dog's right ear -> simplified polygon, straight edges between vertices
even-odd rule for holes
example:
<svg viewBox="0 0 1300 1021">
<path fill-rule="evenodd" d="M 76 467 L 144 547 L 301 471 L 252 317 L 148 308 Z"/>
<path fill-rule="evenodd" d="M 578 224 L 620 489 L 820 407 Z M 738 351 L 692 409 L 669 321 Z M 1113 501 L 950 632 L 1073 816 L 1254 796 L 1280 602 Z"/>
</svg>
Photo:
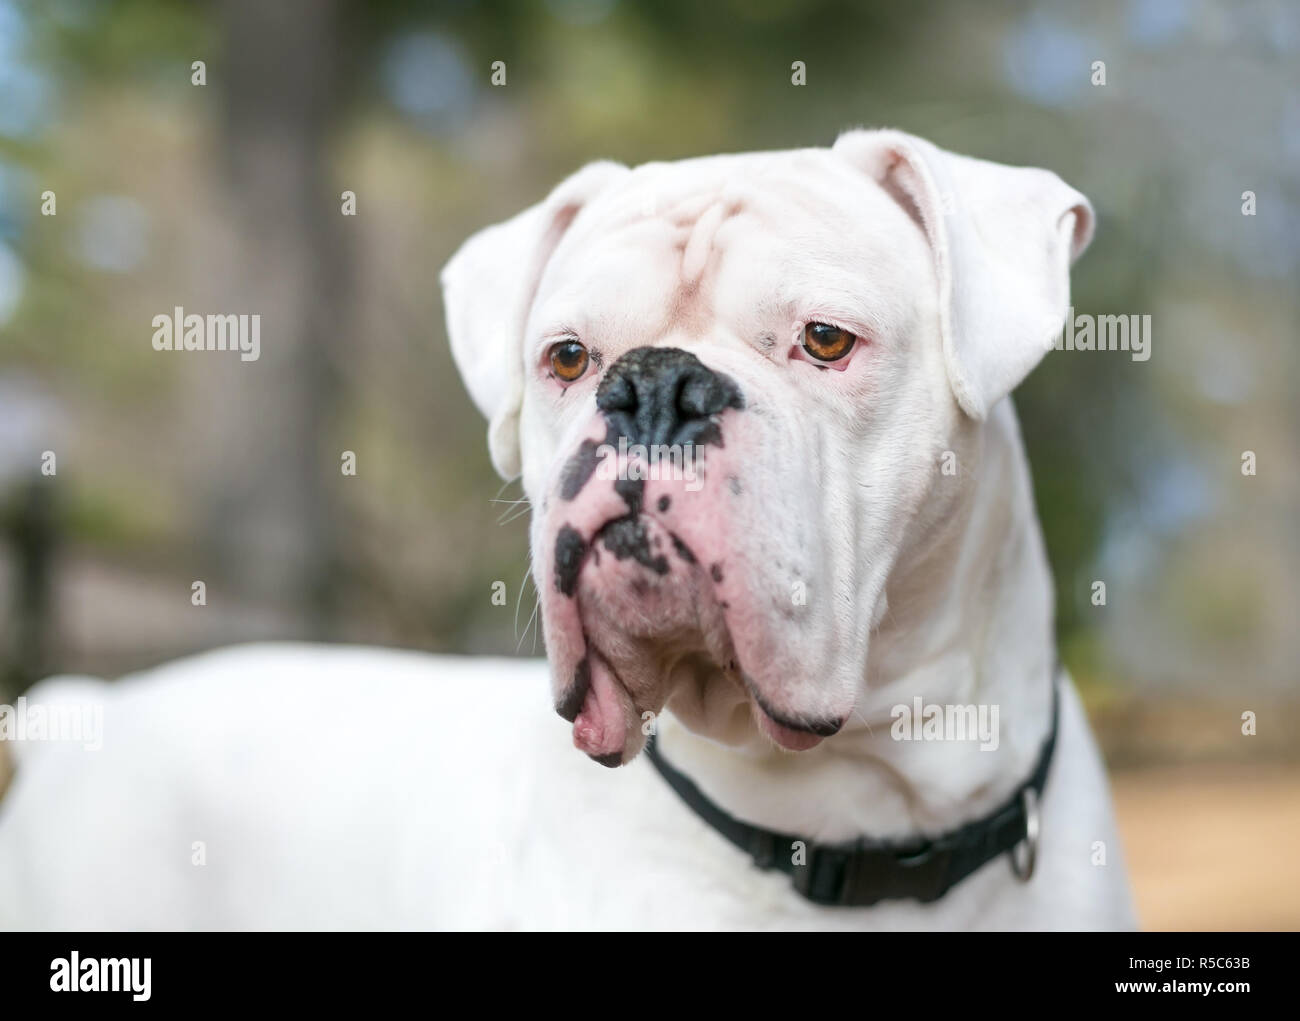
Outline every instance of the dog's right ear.
<svg viewBox="0 0 1300 1021">
<path fill-rule="evenodd" d="M 488 445 L 493 466 L 504 479 L 512 479 L 520 473 L 519 418 L 523 388 L 522 348 L 527 319 L 547 262 L 582 207 L 614 180 L 630 172 L 626 166 L 608 161 L 590 163 L 559 184 L 545 200 L 504 222 L 475 233 L 455 253 L 441 272 L 447 326 L 453 357 L 473 401 L 488 420 Z"/>
</svg>

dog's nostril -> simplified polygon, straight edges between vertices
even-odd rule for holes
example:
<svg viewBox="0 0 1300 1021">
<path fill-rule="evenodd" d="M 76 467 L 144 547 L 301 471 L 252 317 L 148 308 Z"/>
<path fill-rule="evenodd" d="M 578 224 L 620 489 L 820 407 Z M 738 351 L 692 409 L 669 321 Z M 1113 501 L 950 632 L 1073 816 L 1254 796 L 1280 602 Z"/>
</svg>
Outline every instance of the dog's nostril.
<svg viewBox="0 0 1300 1021">
<path fill-rule="evenodd" d="M 684 380 L 677 402 L 679 410 L 685 415 L 691 417 L 706 417 L 723 410 L 719 400 L 720 395 L 716 383 L 716 378 L 710 373 L 705 379 L 696 374 L 692 374 Z"/>
<path fill-rule="evenodd" d="M 634 412 L 637 406 L 636 391 L 630 380 L 626 376 L 610 374 L 599 389 L 598 398 L 598 405 L 602 410 L 609 411 L 616 410 Z"/>
</svg>

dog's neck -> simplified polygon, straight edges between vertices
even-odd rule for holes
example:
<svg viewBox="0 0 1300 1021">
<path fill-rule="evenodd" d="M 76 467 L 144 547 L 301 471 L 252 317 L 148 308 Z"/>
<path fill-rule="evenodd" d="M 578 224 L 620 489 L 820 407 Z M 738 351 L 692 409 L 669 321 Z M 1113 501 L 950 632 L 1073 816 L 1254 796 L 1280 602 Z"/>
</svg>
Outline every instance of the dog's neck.
<svg viewBox="0 0 1300 1021">
<path fill-rule="evenodd" d="M 1030 773 L 1050 724 L 1050 676 L 1054 666 L 1053 593 L 1015 413 L 1008 400 L 1000 403 L 980 430 L 979 484 L 963 492 L 963 504 L 937 532 L 911 537 L 886 587 L 889 609 L 873 634 L 867 672 L 851 724 L 813 750 L 794 754 L 771 748 L 731 748 L 689 732 L 670 715 L 659 722 L 659 746 L 719 807 L 747 822 L 820 841 L 841 841 L 863 836 L 886 838 L 943 831 L 992 811 Z M 985 721 L 997 713 L 997 749 L 981 749 L 981 740 L 901 740 L 894 737 L 895 706 L 913 707 L 917 695 L 925 706 L 984 706 Z"/>
</svg>

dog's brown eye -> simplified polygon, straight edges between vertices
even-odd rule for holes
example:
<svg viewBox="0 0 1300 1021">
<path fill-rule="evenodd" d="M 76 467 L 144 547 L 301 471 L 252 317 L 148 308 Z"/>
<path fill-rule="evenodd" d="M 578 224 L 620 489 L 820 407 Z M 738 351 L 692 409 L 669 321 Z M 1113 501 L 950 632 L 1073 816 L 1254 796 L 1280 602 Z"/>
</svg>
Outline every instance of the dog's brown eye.
<svg viewBox="0 0 1300 1021">
<path fill-rule="evenodd" d="M 551 368 L 557 377 L 567 382 L 575 381 L 583 375 L 589 363 L 589 356 L 586 348 L 577 341 L 571 339 L 554 344 L 550 349 L 549 356 Z"/>
<path fill-rule="evenodd" d="M 857 338 L 847 331 L 825 323 L 813 322 L 807 324 L 804 329 L 803 347 L 813 358 L 829 362 L 838 360 L 850 352 Z"/>
</svg>

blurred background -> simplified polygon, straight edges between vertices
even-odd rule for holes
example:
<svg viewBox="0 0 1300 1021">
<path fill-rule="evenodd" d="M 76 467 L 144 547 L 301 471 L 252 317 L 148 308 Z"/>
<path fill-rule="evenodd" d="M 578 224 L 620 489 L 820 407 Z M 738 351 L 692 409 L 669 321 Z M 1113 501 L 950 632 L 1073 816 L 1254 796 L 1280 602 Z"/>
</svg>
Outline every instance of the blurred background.
<svg viewBox="0 0 1300 1021">
<path fill-rule="evenodd" d="M 847 3 L 840 0 L 656 0 L 445 0 L 435 3 L 262 0 L 0 0 L 0 703 L 51 671 L 116 675 L 216 644 L 293 636 L 477 653 L 541 654 L 526 571 L 526 509 L 489 468 L 482 424 L 462 390 L 447 351 L 436 272 L 468 233 L 517 212 L 590 158 L 638 162 L 737 150 L 827 145 L 847 126 L 898 126 L 958 152 L 1054 169 L 1095 203 L 1098 237 L 1073 274 L 1076 312 L 1152 316 L 1152 356 L 1056 351 L 1016 394 L 1056 581 L 1061 652 L 1085 695 L 1111 768 L 1143 923 L 1151 927 L 1300 928 L 1300 825 L 1299 552 L 1300 4 L 1265 0 Z M 261 358 L 153 351 L 151 319 L 173 310 L 261 313 Z M 507 583 L 507 605 L 492 603 L 493 581 Z M 194 581 L 204 581 L 207 605 L 192 605 Z M 1093 605 L 1093 582 L 1106 582 L 1106 605 Z M 356 475 L 341 472 L 343 451 L 355 452 Z M 806 85 L 792 85 L 793 62 L 806 64 Z M 355 192 L 355 215 L 342 215 L 343 191 Z M 1256 475 L 1242 474 L 1243 452 L 1255 452 Z M 1245 711 L 1256 713 L 1256 735 L 1242 735 Z"/>
</svg>

